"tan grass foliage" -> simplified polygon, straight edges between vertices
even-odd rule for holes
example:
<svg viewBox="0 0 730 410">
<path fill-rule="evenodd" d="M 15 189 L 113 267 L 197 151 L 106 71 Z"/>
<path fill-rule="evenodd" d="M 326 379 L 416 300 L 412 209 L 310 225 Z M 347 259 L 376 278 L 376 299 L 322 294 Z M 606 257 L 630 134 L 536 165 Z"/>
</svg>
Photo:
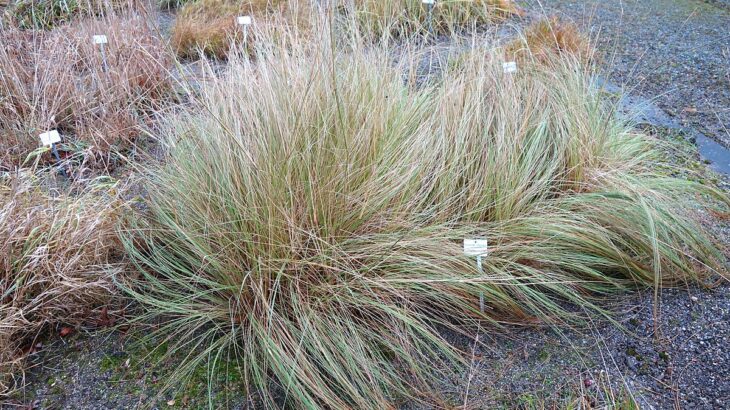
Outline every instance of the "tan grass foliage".
<svg viewBox="0 0 730 410">
<path fill-rule="evenodd" d="M 511 41 L 506 47 L 507 55 L 512 59 L 524 61 L 529 60 L 544 63 L 551 61 L 557 53 L 570 55 L 585 63 L 595 58 L 595 52 L 589 39 L 581 32 L 575 24 L 555 17 L 551 17 L 538 20 L 530 25 L 521 36 Z"/>
<path fill-rule="evenodd" d="M 307 8 L 308 0 L 247 0 L 243 1 L 231 0 L 198 0 L 184 5 L 178 14 L 171 35 L 171 42 L 178 55 L 183 58 L 197 58 L 202 50 L 204 55 L 220 59 L 227 58 L 232 43 L 240 43 L 243 39 L 242 29 L 236 23 L 235 18 L 240 15 L 251 15 L 254 19 L 275 20 L 280 24 L 286 24 L 285 21 L 296 22 L 301 18 L 300 13 Z M 252 29 L 248 35 L 247 40 L 253 41 L 255 33 Z"/>
<path fill-rule="evenodd" d="M 117 196 L 114 185 L 94 183 L 79 194 L 49 195 L 46 188 L 29 178 L 16 176 L 0 180 L 0 395 L 5 394 L 22 383 L 22 362 L 26 346 L 41 332 L 50 326 L 60 324 L 77 325 L 89 316 L 92 309 L 109 302 L 113 292 L 112 275 L 123 267 L 120 247 L 115 228 L 124 206 Z"/>
<path fill-rule="evenodd" d="M 179 56 L 185 58 L 197 58 L 201 52 L 207 56 L 221 59 L 227 57 L 231 44 L 241 41 L 241 29 L 235 23 L 235 16 L 244 14 L 251 15 L 261 23 L 271 22 L 275 25 L 294 26 L 301 29 L 309 26 L 313 17 L 312 10 L 318 8 L 331 12 L 348 14 L 357 18 L 361 30 L 368 35 L 379 36 L 386 34 L 405 35 L 425 32 L 428 18 L 427 10 L 420 0 L 400 0 L 392 1 L 370 0 L 334 0 L 327 2 L 319 2 L 311 0 L 198 0 L 184 4 L 179 13 L 172 31 L 171 43 Z M 465 27 L 492 22 L 521 12 L 513 0 L 470 0 L 466 1 L 437 1 L 433 10 L 432 27 L 436 32 L 447 33 Z"/>
<path fill-rule="evenodd" d="M 149 27 L 147 21 L 140 17 L 113 17 L 104 20 L 84 21 L 77 24 L 60 27 L 49 32 L 5 28 L 0 31 L 0 42 L 4 45 L 0 51 L 0 167 L 9 169 L 23 162 L 29 152 L 39 145 L 38 134 L 57 127 L 67 141 L 95 153 L 107 153 L 110 148 L 123 148 L 131 143 L 138 133 L 137 127 L 150 109 L 160 105 L 162 97 L 168 89 L 170 80 L 165 67 L 169 60 L 162 44 Z M 105 48 L 108 71 L 105 71 L 99 47 L 91 42 L 94 34 L 105 34 L 109 40 Z"/>
<path fill-rule="evenodd" d="M 663 162 L 653 140 L 634 134 L 614 111 L 613 102 L 593 86 L 593 69 L 561 53 L 548 62 L 509 74 L 503 72 L 504 50 L 474 47 L 462 64 L 423 83 L 416 72 L 424 60 L 421 52 L 379 46 L 359 38 L 328 37 L 334 30 L 323 24 L 306 44 L 294 42 L 287 48 L 257 46 L 256 64 L 231 58 L 225 74 L 201 89 L 201 105 L 169 119 L 160 136 L 170 149 L 164 166 L 150 168 L 148 214 L 134 221 L 123 240 L 128 254 L 142 273 L 126 288 L 161 325 L 155 329 L 160 339 L 172 341 L 167 352 L 187 357 L 177 376 L 166 381 L 174 389 L 199 366 L 214 369 L 223 357 L 234 357 L 248 393 L 261 395 L 265 408 L 332 408 L 381 409 L 394 407 L 393 398 L 406 397 L 431 403 L 437 383 L 465 362 L 436 328 L 467 334 L 486 323 L 577 323 L 581 315 L 569 305 L 597 315 L 606 313 L 600 301 L 636 286 L 662 286 L 728 275 L 720 249 L 696 222 L 694 198 L 712 198 L 728 206 L 730 199 L 712 188 L 668 177 L 656 171 Z M 490 247 L 480 266 L 462 251 L 464 238 L 485 238 Z"/>
</svg>

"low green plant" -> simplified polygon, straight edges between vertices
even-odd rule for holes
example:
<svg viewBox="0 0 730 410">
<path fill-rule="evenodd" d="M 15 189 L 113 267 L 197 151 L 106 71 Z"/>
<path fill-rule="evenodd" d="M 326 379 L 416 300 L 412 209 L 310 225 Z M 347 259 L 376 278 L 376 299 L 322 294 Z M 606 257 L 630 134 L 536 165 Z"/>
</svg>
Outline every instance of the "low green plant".
<svg viewBox="0 0 730 410">
<path fill-rule="evenodd" d="M 161 323 L 154 335 L 170 342 L 169 353 L 188 357 L 178 374 L 183 378 L 206 361 L 211 370 L 231 356 L 240 366 L 244 386 L 267 408 L 387 408 L 404 397 L 426 402 L 434 400 L 434 382 L 466 360 L 441 335 L 444 328 L 463 334 L 487 323 L 577 323 L 576 305 L 590 314 L 605 314 L 599 300 L 639 286 L 664 286 L 726 274 L 723 254 L 693 216 L 700 203 L 715 201 L 727 206 L 728 198 L 714 189 L 657 173 L 659 142 L 631 131 L 593 85 L 591 70 L 564 53 L 505 75 L 501 50 L 478 50 L 425 85 L 408 76 L 421 59 L 405 51 L 394 67 L 392 49 L 341 40 L 336 48 L 324 26 L 310 45 L 290 42 L 285 50 L 260 44 L 255 65 L 246 58 L 231 58 L 228 73 L 204 87 L 199 105 L 170 119 L 161 136 L 170 151 L 163 165 L 150 170 L 148 214 L 123 233 L 125 248 L 141 274 L 135 280 L 119 282 L 133 296 Z M 474 257 L 463 255 L 463 238 L 487 238 L 490 248 L 479 269 Z"/>
</svg>

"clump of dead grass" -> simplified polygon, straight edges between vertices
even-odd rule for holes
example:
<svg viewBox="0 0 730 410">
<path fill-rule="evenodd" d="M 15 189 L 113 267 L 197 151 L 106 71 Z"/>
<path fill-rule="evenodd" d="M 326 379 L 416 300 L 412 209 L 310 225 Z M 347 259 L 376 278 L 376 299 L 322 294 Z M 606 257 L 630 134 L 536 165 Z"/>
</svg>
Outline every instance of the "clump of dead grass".
<svg viewBox="0 0 730 410">
<path fill-rule="evenodd" d="M 236 17 L 242 15 L 249 15 L 253 17 L 256 25 L 268 24 L 268 26 L 305 24 L 307 19 L 305 13 L 309 8 L 309 0 L 199 0 L 187 3 L 180 9 L 171 33 L 171 43 L 179 57 L 193 59 L 200 57 L 201 53 L 206 56 L 218 59 L 224 59 L 228 56 L 231 45 L 241 43 L 244 39 L 243 30 L 236 22 Z M 249 48 L 255 40 L 256 35 L 259 31 L 251 28 L 246 37 Z"/>
<path fill-rule="evenodd" d="M 38 134 L 49 129 L 58 129 L 64 137 L 65 147 L 70 153 L 81 152 L 99 157 L 101 165 L 108 163 L 109 151 L 128 148 L 139 132 L 138 126 L 145 121 L 149 112 L 163 104 L 171 85 L 167 70 L 170 60 L 164 46 L 142 17 L 126 17 L 117 16 L 99 20 L 85 20 L 76 24 L 59 27 L 51 31 L 22 30 L 15 28 L 3 28 L 0 32 L 0 73 L 0 168 L 10 169 L 22 163 L 30 152 L 39 145 Z M 96 34 L 105 34 L 109 40 L 105 47 L 106 69 L 98 45 L 93 44 L 92 37 Z"/>
<path fill-rule="evenodd" d="M 115 292 L 111 277 L 124 267 L 116 226 L 125 208 L 124 203 L 118 197 L 115 184 L 93 182 L 81 192 L 70 194 L 52 194 L 32 176 L 8 175 L 0 178 L 0 395 L 7 394 L 22 383 L 23 357 L 37 335 L 57 324 L 77 325 L 87 319 L 94 308 L 108 303 Z"/>
<path fill-rule="evenodd" d="M 522 34 L 506 45 L 506 52 L 509 59 L 526 62 L 548 63 L 554 60 L 555 55 L 562 54 L 569 55 L 585 64 L 594 59 L 597 51 L 592 47 L 590 39 L 578 29 L 574 23 L 554 17 L 544 18 L 532 23 Z"/>
</svg>

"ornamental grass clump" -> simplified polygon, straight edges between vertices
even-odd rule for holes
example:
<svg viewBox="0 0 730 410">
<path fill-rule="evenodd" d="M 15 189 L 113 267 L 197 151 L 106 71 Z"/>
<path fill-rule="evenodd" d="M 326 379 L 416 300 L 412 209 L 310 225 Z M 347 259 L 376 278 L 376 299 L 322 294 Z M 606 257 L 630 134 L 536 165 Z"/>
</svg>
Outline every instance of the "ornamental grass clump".
<svg viewBox="0 0 730 410">
<path fill-rule="evenodd" d="M 148 213 L 123 235 L 126 249 L 141 275 L 123 286 L 160 322 L 155 335 L 172 342 L 168 354 L 182 353 L 187 359 L 177 374 L 182 378 L 206 362 L 210 371 L 233 359 L 247 388 L 268 408 L 387 408 L 404 398 L 437 403 L 433 384 L 451 369 L 465 364 L 464 356 L 447 343 L 441 330 L 468 333 L 488 323 L 577 323 L 576 306 L 591 314 L 602 313 L 601 298 L 641 286 L 661 286 L 727 276 L 723 253 L 693 217 L 706 200 L 727 207 L 728 198 L 711 188 L 657 173 L 658 143 L 630 130 L 592 84 L 591 70 L 572 57 L 558 54 L 552 61 L 507 75 L 502 71 L 503 50 L 475 50 L 457 66 L 424 85 L 408 77 L 419 56 L 406 54 L 393 63 L 393 49 L 341 42 L 335 48 L 323 27 L 310 45 L 289 41 L 286 49 L 261 47 L 254 65 L 246 58 L 232 58 L 228 73 L 205 87 L 198 107 L 170 118 L 162 136 L 170 151 L 163 164 L 150 171 Z M 490 247 L 479 269 L 474 258 L 463 255 L 463 238 L 487 238 Z"/>
<path fill-rule="evenodd" d="M 584 63 L 588 63 L 596 58 L 596 50 L 592 47 L 590 39 L 580 32 L 577 26 L 571 22 L 562 20 L 557 17 L 549 17 L 535 21 L 526 28 L 523 34 L 510 42 L 505 47 L 508 58 L 525 63 L 538 63 L 542 62 L 550 64 L 554 59 L 554 54 L 568 54 Z"/>
<path fill-rule="evenodd" d="M 139 134 L 139 127 L 146 122 L 153 110 L 162 107 L 170 97 L 171 82 L 168 70 L 171 60 L 159 38 L 152 32 L 147 20 L 138 16 L 116 16 L 98 20 L 84 20 L 72 25 L 60 26 L 51 31 L 21 30 L 14 28 L 0 28 L 0 41 L 4 46 L 0 50 L 0 170 L 12 169 L 23 164 L 30 153 L 39 146 L 38 134 L 51 129 L 58 129 L 65 138 L 61 150 L 70 155 L 81 153 L 87 163 L 91 158 L 105 167 L 112 151 L 123 151 L 132 145 Z M 106 67 L 99 46 L 91 41 L 96 34 L 105 34 L 108 42 L 105 46 Z"/>
<path fill-rule="evenodd" d="M 57 325 L 75 326 L 86 322 L 94 309 L 109 303 L 117 293 L 111 277 L 122 270 L 124 265 L 122 251 L 116 229 L 126 205 L 118 196 L 116 185 L 100 180 L 90 182 L 77 193 L 47 193 L 48 188 L 31 176 L 0 176 L 0 397 L 23 385 L 23 361 L 39 335 Z"/>
</svg>

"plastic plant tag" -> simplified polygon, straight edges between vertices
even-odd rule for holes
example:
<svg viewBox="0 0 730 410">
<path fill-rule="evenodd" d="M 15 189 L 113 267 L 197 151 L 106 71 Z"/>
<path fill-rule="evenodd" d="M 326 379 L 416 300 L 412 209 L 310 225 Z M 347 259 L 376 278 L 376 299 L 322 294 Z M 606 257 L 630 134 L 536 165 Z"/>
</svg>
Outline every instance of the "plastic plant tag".
<svg viewBox="0 0 730 410">
<path fill-rule="evenodd" d="M 106 35 L 93 35 L 93 43 L 96 44 L 105 44 L 108 42 L 107 39 Z"/>
<path fill-rule="evenodd" d="M 422 3 L 428 5 L 433 5 L 435 2 L 435 0 L 422 0 Z"/>
<path fill-rule="evenodd" d="M 252 23 L 252 17 L 250 16 L 238 16 L 237 19 L 237 24 L 242 25 L 251 25 Z"/>
<path fill-rule="evenodd" d="M 487 254 L 488 250 L 488 241 L 485 239 L 464 239 L 463 244 L 465 254 L 471 256 L 481 256 Z"/>
<path fill-rule="evenodd" d="M 61 138 L 60 135 L 57 130 L 53 130 L 46 132 L 39 135 L 39 137 L 41 141 L 44 146 L 52 146 L 53 144 L 61 142 Z"/>
<path fill-rule="evenodd" d="M 504 73 L 513 73 L 517 71 L 517 63 L 513 61 L 511 62 L 507 62 L 503 63 L 503 69 Z"/>
</svg>

